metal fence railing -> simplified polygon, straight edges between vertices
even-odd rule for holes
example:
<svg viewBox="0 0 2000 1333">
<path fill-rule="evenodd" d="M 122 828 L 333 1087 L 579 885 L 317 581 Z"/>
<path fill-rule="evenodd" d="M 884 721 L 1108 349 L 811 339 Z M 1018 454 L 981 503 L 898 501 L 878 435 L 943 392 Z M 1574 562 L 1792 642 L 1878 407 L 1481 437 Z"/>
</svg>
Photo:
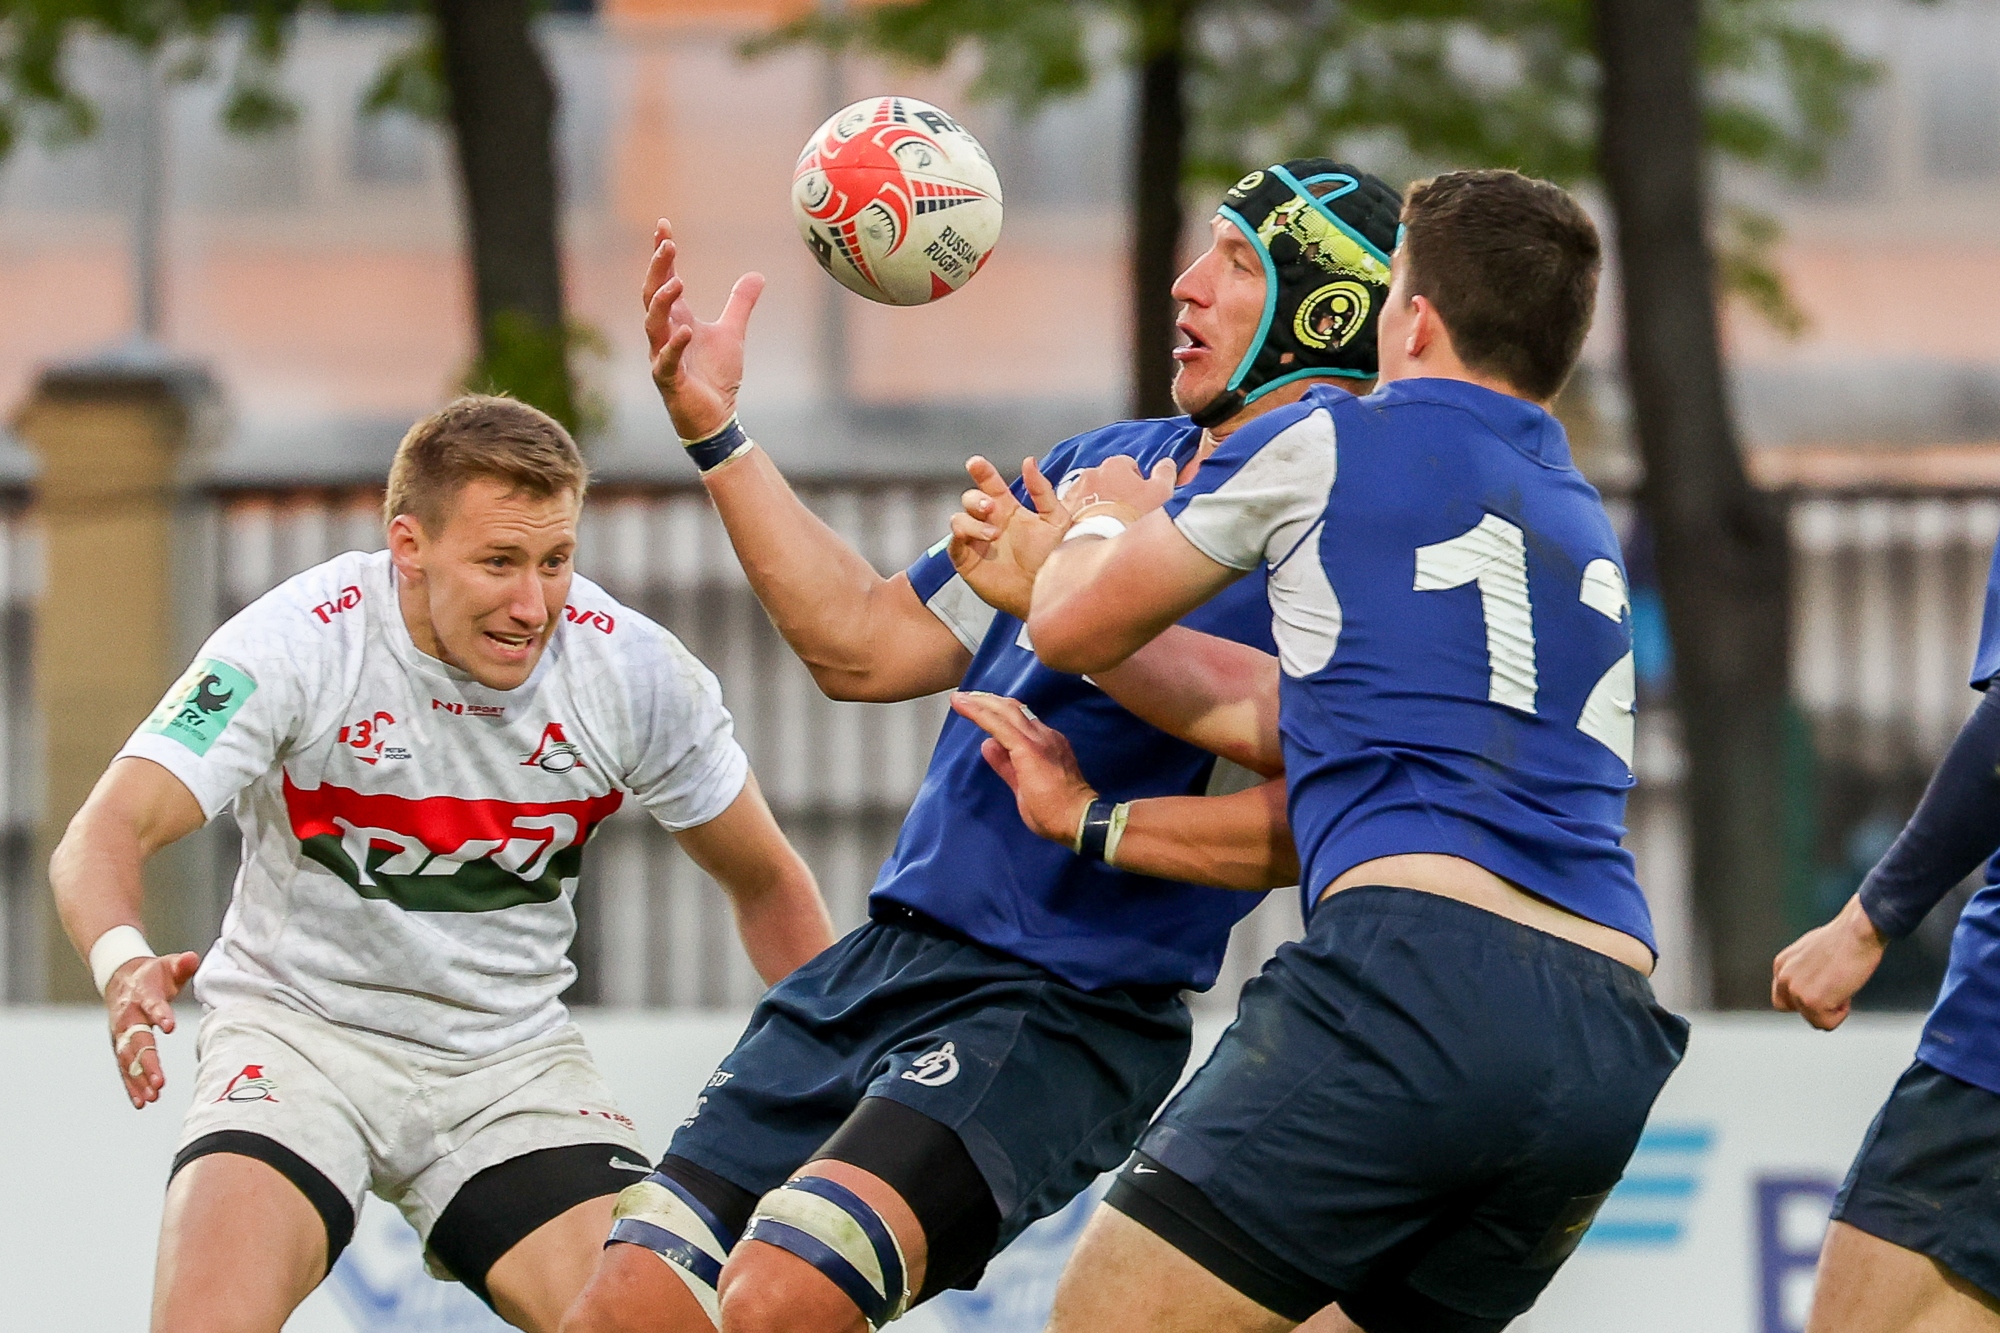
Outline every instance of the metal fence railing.
<svg viewBox="0 0 2000 1333">
<path fill-rule="evenodd" d="M 34 847 L 41 805 L 40 730 L 33 670 L 35 610 L 41 582 L 41 544 L 29 508 L 26 490 L 0 489 L 0 999 L 28 998 L 40 984 L 40 959 Z"/>
<path fill-rule="evenodd" d="M 1795 551 L 1794 690 L 1812 725 L 1819 758 L 1821 898 L 1837 904 L 1902 818 L 1974 699 L 1965 685 L 1992 546 L 2000 531 L 2000 500 L 1985 494 L 1794 494 L 1790 517 Z M 886 706 L 827 701 L 760 611 L 707 500 L 695 487 L 608 486 L 591 497 L 578 566 L 619 598 L 670 628 L 717 673 L 740 734 L 779 818 L 816 871 L 840 927 L 860 921 L 869 887 L 918 785 L 945 706 L 939 697 Z M 742 1006 L 759 991 L 719 892 L 643 814 L 621 813 L 593 846 L 579 903 L 579 1001 L 622 1006 Z M 0 509 L 0 885 L 7 886 L 0 962 L 14 996 L 32 963 L 35 719 L 30 666 L 36 559 L 32 531 L 18 503 Z M 213 626 L 286 577 L 344 550 L 380 544 L 379 492 L 366 489 L 223 492 L 203 524 L 208 604 L 190 619 Z M 1630 839 L 1662 930 L 1662 997 L 1680 1003 L 1700 993 L 1699 953 L 1688 911 L 1677 749 L 1669 710 L 1642 716 Z M 802 485 L 805 501 L 881 570 L 899 569 L 944 531 L 960 490 L 955 482 L 855 482 Z M 1222 981 L 1205 1003 L 1228 1006 L 1240 984 L 1299 923 L 1292 894 L 1276 894 L 1239 929 Z M 233 830 L 214 831 L 200 885 L 208 918 L 219 923 L 234 859 Z M 1938 954 L 1950 919 L 1943 915 L 1924 947 Z"/>
<path fill-rule="evenodd" d="M 583 528 L 578 568 L 624 602 L 668 627 L 717 674 L 743 743 L 777 816 L 818 876 L 839 929 L 863 920 L 867 893 L 917 790 L 946 707 L 941 696 L 890 705 L 835 703 L 822 695 L 756 603 L 717 518 L 699 489 L 607 488 L 592 493 Z M 738 947 L 723 896 L 652 821 L 628 806 L 592 844 L 579 901 L 578 1002 L 630 1006 L 738 1006 L 753 1000 L 762 987 Z M 367 491 L 232 494 L 222 497 L 214 539 L 217 600 L 208 617 L 217 624 L 277 582 L 341 551 L 379 547 L 379 493 Z M 825 484 L 800 486 L 805 502 L 882 571 L 900 569 L 945 531 L 963 486 L 939 482 L 903 485 Z M 1288 894 L 1276 896 L 1238 931 L 1240 941 L 1216 995 L 1228 997 L 1299 920 Z M 219 873 L 212 913 L 218 921 L 225 900 Z M 217 845 L 218 870 L 226 868 L 227 846 Z"/>
</svg>

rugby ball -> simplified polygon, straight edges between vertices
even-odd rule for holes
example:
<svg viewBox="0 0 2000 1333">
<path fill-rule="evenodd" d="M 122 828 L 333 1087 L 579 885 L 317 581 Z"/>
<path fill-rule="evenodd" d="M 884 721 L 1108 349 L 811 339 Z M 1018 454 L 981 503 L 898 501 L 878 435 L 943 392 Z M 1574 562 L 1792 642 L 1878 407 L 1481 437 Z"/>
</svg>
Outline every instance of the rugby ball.
<svg viewBox="0 0 2000 1333">
<path fill-rule="evenodd" d="M 1001 189 L 993 164 L 975 137 L 939 108 L 909 97 L 881 96 L 858 101 L 836 113 L 816 131 L 799 158 L 792 184 L 793 209 L 800 232 L 822 267 L 845 287 L 871 300 L 898 306 L 923 305 L 960 289 L 982 267 L 998 240 L 1002 218 Z"/>
</svg>

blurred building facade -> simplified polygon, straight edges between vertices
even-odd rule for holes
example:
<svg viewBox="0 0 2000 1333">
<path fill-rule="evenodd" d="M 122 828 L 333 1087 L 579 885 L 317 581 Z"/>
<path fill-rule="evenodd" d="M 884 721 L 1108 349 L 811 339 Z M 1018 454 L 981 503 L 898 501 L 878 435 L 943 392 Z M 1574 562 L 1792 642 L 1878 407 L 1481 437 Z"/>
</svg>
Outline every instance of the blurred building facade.
<svg viewBox="0 0 2000 1333">
<path fill-rule="evenodd" d="M 888 571 L 941 536 L 972 451 L 1009 463 L 1120 413 L 1124 392 L 1127 85 L 1116 76 L 1026 122 L 963 96 L 964 69 L 919 77 L 794 49 L 746 62 L 739 44 L 796 4 L 618 0 L 595 18 L 551 17 L 542 33 L 560 85 L 564 244 L 572 311 L 606 346 L 584 375 L 607 409 L 580 568 L 677 632 L 717 670 L 774 806 L 819 873 L 842 925 L 853 922 L 920 774 L 943 704 L 839 705 L 822 700 L 757 608 L 672 439 L 647 377 L 636 295 L 655 217 L 674 219 L 696 308 L 712 312 L 737 274 L 756 267 L 772 279 L 754 322 L 744 417 L 822 513 Z M 376 69 L 413 37 L 402 23 L 311 18 L 300 23 L 285 83 L 303 113 L 292 128 L 251 140 L 221 131 L 215 89 L 193 84 L 150 95 L 128 51 L 87 48 L 78 73 L 104 110 L 104 133 L 80 146 L 25 146 L 0 171 L 0 399 L 26 413 L 65 372 L 126 338 L 136 323 L 134 229 L 146 142 L 161 143 L 160 341 L 214 378 L 220 411 L 190 433 L 177 460 L 171 622 L 183 658 L 207 629 L 287 575 L 343 549 L 379 545 L 376 492 L 401 429 L 449 394 L 473 349 L 449 144 L 434 125 L 356 111 Z M 1824 183 L 1805 188 L 1731 179 L 1726 188 L 1784 219 L 1783 269 L 1809 327 L 1793 339 L 1731 312 L 1737 403 L 1758 475 L 1798 496 L 1797 692 L 1819 742 L 1820 873 L 1798 912 L 1809 916 L 1857 876 L 1972 702 L 1963 684 L 1988 553 L 2000 528 L 2000 223 L 2000 12 L 1987 5 L 1844 0 L 1821 7 L 1885 71 Z M 1008 192 L 1007 230 L 981 281 L 935 307 L 895 311 L 848 296 L 817 271 L 789 219 L 790 166 L 813 125 L 847 99 L 891 87 L 950 106 L 987 144 Z M 38 555 L 64 514 L 34 507 L 33 459 L 0 449 L 0 604 L 8 618 L 0 730 L 0 858 L 7 997 L 74 996 L 81 976 L 52 937 L 34 852 L 81 796 L 44 779 L 51 751 L 81 770 L 100 765 L 141 712 L 80 731 L 25 685 L 32 618 L 92 614 L 42 597 Z M 742 1004 L 756 992 L 718 896 L 659 832 L 635 819 L 607 827 L 582 897 L 581 998 L 613 1004 Z M 1631 826 L 1666 948 L 1660 989 L 1677 1003 L 1700 993 L 1699 945 L 1689 924 L 1671 711 L 1645 714 Z M 1635 584 L 1644 577 L 1607 311 L 1573 413 L 1581 454 L 1633 536 Z M 226 902 L 233 848 L 217 829 L 174 870 L 170 946 L 199 947 Z M 1279 895 L 1245 927 L 1217 1002 L 1297 923 L 1296 906 Z M 1642 666 L 1661 701 L 1670 650 L 1641 616 Z"/>
</svg>

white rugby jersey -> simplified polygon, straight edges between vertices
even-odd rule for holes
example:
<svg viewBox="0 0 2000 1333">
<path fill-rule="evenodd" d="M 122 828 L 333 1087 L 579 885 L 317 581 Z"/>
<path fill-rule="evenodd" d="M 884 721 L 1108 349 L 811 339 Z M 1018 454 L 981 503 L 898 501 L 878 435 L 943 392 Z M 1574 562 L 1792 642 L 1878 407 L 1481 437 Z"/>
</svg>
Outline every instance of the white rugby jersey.
<svg viewBox="0 0 2000 1333">
<path fill-rule="evenodd" d="M 579 869 L 588 837 L 631 793 L 664 827 L 678 831 L 713 820 L 741 793 L 749 770 L 713 676 L 672 634 L 576 576 L 564 617 L 530 679 L 513 691 L 492 690 L 417 649 L 400 612 L 387 551 L 345 554 L 290 579 L 239 613 L 207 640 L 197 660 L 120 752 L 158 762 L 188 786 L 209 818 L 231 808 L 243 834 L 242 864 L 220 935 L 195 977 L 195 995 L 211 1008 L 251 996 L 440 1051 L 477 1058 L 563 1023 Z"/>
</svg>

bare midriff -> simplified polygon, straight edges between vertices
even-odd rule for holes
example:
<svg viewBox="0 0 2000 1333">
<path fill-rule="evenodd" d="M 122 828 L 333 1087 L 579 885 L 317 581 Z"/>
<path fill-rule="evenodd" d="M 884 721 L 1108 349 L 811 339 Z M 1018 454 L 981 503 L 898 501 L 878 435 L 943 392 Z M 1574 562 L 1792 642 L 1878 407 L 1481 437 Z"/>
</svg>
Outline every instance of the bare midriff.
<svg viewBox="0 0 2000 1333">
<path fill-rule="evenodd" d="M 1649 976 L 1654 968 L 1654 956 L 1646 944 L 1631 935 L 1580 916 L 1531 893 L 1470 861 L 1449 855 L 1423 853 L 1381 857 L 1354 867 L 1333 880 L 1320 896 L 1320 901 L 1345 889 L 1367 885 L 1404 888 L 1450 898 L 1600 953 Z"/>
</svg>

